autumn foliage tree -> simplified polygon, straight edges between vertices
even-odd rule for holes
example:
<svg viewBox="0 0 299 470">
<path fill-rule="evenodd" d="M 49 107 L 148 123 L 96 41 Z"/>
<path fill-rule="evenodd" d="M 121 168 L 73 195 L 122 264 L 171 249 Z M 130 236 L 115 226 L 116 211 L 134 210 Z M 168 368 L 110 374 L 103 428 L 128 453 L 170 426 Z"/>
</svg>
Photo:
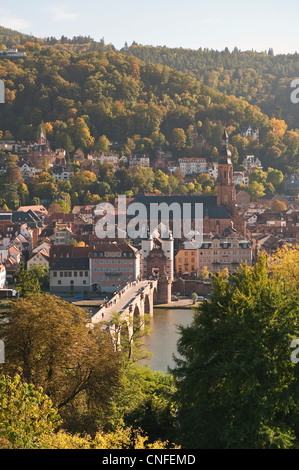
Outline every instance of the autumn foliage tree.
<svg viewBox="0 0 299 470">
<path fill-rule="evenodd" d="M 8 324 L 1 325 L 0 335 L 5 341 L 6 362 L 3 367 L 4 371 L 13 376 L 21 368 L 23 380 L 36 386 L 40 386 L 51 399 L 65 421 L 65 426 L 71 426 L 76 427 L 81 420 L 87 419 L 92 430 L 97 420 L 103 423 L 109 419 L 109 406 L 112 397 L 118 385 L 119 371 L 119 363 L 117 355 L 114 351 L 109 335 L 99 327 L 92 329 L 87 327 L 88 321 L 84 310 L 50 295 L 35 294 L 29 294 L 23 299 L 17 300 L 11 307 Z"/>
</svg>

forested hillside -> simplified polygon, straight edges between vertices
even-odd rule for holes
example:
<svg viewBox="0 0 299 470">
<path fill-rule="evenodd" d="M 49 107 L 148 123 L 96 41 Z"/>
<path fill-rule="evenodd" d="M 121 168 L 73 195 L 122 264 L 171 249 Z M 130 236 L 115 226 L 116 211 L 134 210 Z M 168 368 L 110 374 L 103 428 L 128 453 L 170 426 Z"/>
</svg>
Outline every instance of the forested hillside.
<svg viewBox="0 0 299 470">
<path fill-rule="evenodd" d="M 288 172 L 298 168 L 299 131 L 293 131 L 283 120 L 269 117 L 244 99 L 222 93 L 208 86 L 193 76 L 159 64 L 147 64 L 131 55 L 123 54 L 103 45 L 101 50 L 77 53 L 66 49 L 81 41 L 77 38 L 72 41 L 49 46 L 42 40 L 30 41 L 17 47 L 27 52 L 27 57 L 20 59 L 0 58 L 0 76 L 6 84 L 6 103 L 0 115 L 0 130 L 4 138 L 13 137 L 17 139 L 36 140 L 42 122 L 53 147 L 64 147 L 70 156 L 80 147 L 86 152 L 103 149 L 103 139 L 114 143 L 114 150 L 127 154 L 134 152 L 151 154 L 159 147 L 171 150 L 174 157 L 200 155 L 217 161 L 224 125 L 228 131 L 234 163 L 241 163 L 245 155 L 254 154 L 260 158 L 265 168 L 269 166 Z M 208 143 L 205 150 L 193 149 L 192 132 L 195 124 Z M 249 125 L 260 128 L 260 142 L 240 136 L 242 129 Z M 8 47 L 3 43 L 2 48 Z"/>
<path fill-rule="evenodd" d="M 189 74 L 210 87 L 223 93 L 243 98 L 252 104 L 257 105 L 270 117 L 274 117 L 285 120 L 291 128 L 299 128 L 299 107 L 291 102 L 290 97 L 291 92 L 290 84 L 293 79 L 299 77 L 299 54 L 275 55 L 271 49 L 267 52 L 259 53 L 252 51 L 239 51 L 236 47 L 231 53 L 227 48 L 223 51 L 217 51 L 204 49 L 192 50 L 180 48 L 172 49 L 165 47 L 156 47 L 133 44 L 129 47 L 123 47 L 122 52 L 135 56 L 147 63 L 159 63 Z"/>
</svg>

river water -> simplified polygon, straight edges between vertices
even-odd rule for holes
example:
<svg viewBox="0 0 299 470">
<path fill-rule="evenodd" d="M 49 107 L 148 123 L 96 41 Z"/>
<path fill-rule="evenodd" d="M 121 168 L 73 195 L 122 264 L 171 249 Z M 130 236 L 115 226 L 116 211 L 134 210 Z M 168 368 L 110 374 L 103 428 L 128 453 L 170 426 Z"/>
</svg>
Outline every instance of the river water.
<svg viewBox="0 0 299 470">
<path fill-rule="evenodd" d="M 144 338 L 144 343 L 148 351 L 152 353 L 153 355 L 152 359 L 148 362 L 151 369 L 155 371 L 159 371 L 168 372 L 168 367 L 172 367 L 176 364 L 173 359 L 173 354 L 178 357 L 179 357 L 177 350 L 177 342 L 179 338 L 178 325 L 187 326 L 191 324 L 193 317 L 193 309 L 154 309 L 154 313 L 150 323 L 151 330 L 150 335 Z"/>
</svg>

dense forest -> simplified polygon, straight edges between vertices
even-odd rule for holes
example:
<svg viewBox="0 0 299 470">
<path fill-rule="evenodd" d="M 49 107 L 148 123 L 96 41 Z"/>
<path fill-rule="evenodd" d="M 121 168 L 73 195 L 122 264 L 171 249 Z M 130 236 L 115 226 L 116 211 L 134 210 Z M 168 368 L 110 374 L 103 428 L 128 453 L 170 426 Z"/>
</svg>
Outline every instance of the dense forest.
<svg viewBox="0 0 299 470">
<path fill-rule="evenodd" d="M 144 46 L 133 43 L 130 47 L 126 46 L 120 51 L 130 55 L 134 55 L 146 63 L 153 63 L 165 65 L 182 72 L 187 73 L 208 86 L 225 94 L 243 98 L 251 104 L 259 106 L 263 112 L 269 116 L 284 119 L 290 128 L 297 128 L 299 121 L 299 107 L 290 101 L 291 90 L 290 85 L 292 80 L 299 77 L 299 57 L 297 53 L 285 55 L 275 55 L 271 49 L 267 52 L 241 51 L 236 48 L 231 52 L 227 49 L 219 51 L 205 49 L 191 50 L 180 48 L 174 49 L 163 47 Z"/>
<path fill-rule="evenodd" d="M 172 50 L 165 48 L 154 48 L 135 45 L 124 47 L 121 54 L 112 46 L 88 37 L 36 39 L 2 28 L 0 32 L 0 46 L 2 50 L 13 45 L 27 52 L 27 57 L 23 59 L 0 58 L 0 76 L 6 84 L 6 105 L 0 116 L 0 130 L 4 136 L 30 140 L 36 139 L 40 124 L 44 122 L 48 138 L 54 147 L 64 147 L 69 154 L 79 147 L 86 151 L 101 149 L 104 135 L 114 144 L 114 149 L 127 155 L 131 152 L 152 154 L 159 147 L 172 150 L 174 157 L 200 155 L 216 160 L 221 144 L 221 137 L 225 125 L 229 134 L 234 163 L 240 163 L 246 154 L 254 154 L 260 158 L 265 168 L 270 165 L 285 172 L 291 172 L 298 168 L 299 132 L 297 128 L 297 105 L 290 103 L 289 77 L 299 76 L 296 56 L 275 56 L 270 53 L 197 51 Z M 194 124 L 207 141 L 207 148 L 202 151 L 193 148 L 192 133 Z M 260 128 L 260 142 L 241 137 L 241 130 L 249 125 Z M 274 96 L 275 92 L 286 105 L 279 108 Z M 284 118 L 286 106 L 292 111 L 293 117 Z M 164 64 L 152 64 L 163 60 Z"/>
<path fill-rule="evenodd" d="M 192 156 L 200 151 L 192 148 L 192 134 L 194 123 L 207 141 L 207 147 L 202 156 L 216 160 L 222 144 L 223 128 L 227 126 L 235 164 L 241 161 L 247 153 L 260 157 L 264 166 L 270 166 L 288 172 L 297 168 L 297 156 L 299 144 L 299 133 L 288 128 L 284 120 L 270 118 L 245 100 L 223 94 L 209 87 L 189 75 L 161 65 L 146 64 L 138 59 L 112 50 L 83 53 L 76 53 L 58 49 L 52 46 L 42 46 L 37 43 L 28 42 L 19 49 L 27 51 L 27 57 L 20 59 L 0 58 L 0 75 L 6 84 L 6 104 L 0 116 L 0 129 L 5 139 L 11 136 L 17 139 L 36 140 L 41 122 L 44 122 L 48 138 L 54 147 L 64 147 L 70 154 L 80 147 L 86 152 L 101 147 L 101 137 L 106 136 L 110 142 L 117 143 L 115 148 L 125 154 L 133 152 L 152 153 L 159 147 L 171 149 L 176 157 L 181 155 Z M 260 128 L 260 142 L 241 137 L 241 130 L 248 125 Z"/>
<path fill-rule="evenodd" d="M 232 52 L 227 47 L 223 51 L 204 49 L 195 50 L 180 48 L 169 48 L 165 46 L 146 46 L 133 42 L 131 46 L 126 43 L 120 52 L 137 57 L 145 63 L 162 64 L 192 76 L 208 86 L 225 94 L 243 98 L 250 103 L 259 106 L 264 113 L 271 117 L 285 120 L 290 128 L 298 128 L 299 114 L 298 106 L 290 102 L 290 84 L 292 80 L 299 77 L 299 67 L 298 54 L 275 55 L 273 49 L 264 52 L 248 51 L 241 51 L 236 46 Z M 63 36 L 59 39 L 52 37 L 41 39 L 4 28 L 0 26 L 0 43 L 8 47 L 24 44 L 29 41 L 43 45 L 51 45 L 58 49 L 77 53 L 107 50 L 117 50 L 112 44 L 105 45 L 103 37 L 100 41 L 96 41 L 90 37 L 78 36 L 71 39 Z"/>
</svg>

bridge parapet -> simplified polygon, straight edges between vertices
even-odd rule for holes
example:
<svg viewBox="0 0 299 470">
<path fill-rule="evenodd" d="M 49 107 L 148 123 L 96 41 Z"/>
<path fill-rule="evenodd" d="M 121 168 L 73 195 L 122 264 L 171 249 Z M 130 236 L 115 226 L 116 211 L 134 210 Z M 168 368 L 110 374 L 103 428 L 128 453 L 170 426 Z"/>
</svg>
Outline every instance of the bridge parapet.
<svg viewBox="0 0 299 470">
<path fill-rule="evenodd" d="M 134 312 L 134 305 L 138 306 L 140 313 L 144 311 L 144 303 L 148 300 L 150 307 L 148 313 L 153 314 L 153 306 L 154 288 L 157 287 L 157 281 L 152 281 L 146 280 L 144 281 L 137 281 L 129 283 L 120 291 L 115 294 L 113 298 L 106 302 L 91 319 L 92 324 L 102 321 L 111 321 L 113 313 L 117 312 L 125 316 Z"/>
</svg>

